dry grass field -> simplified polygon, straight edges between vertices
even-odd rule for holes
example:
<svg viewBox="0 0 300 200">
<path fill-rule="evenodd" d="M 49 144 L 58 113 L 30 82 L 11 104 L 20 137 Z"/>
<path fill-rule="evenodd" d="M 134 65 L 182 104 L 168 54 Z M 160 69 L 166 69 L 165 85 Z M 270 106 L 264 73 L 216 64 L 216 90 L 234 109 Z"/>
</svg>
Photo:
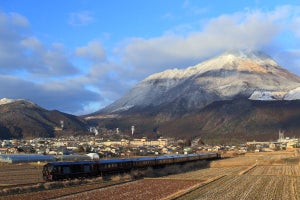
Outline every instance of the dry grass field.
<svg viewBox="0 0 300 200">
<path fill-rule="evenodd" d="M 239 199 L 300 199 L 300 168 L 298 151 L 286 151 L 262 153 L 249 153 L 231 158 L 213 161 L 209 163 L 209 167 L 193 171 L 154 178 L 147 178 L 135 181 L 118 181 L 119 176 L 111 180 L 116 183 L 85 181 L 61 182 L 43 183 L 41 179 L 41 166 L 31 165 L 32 164 L 16 165 L 5 164 L 0 165 L 0 191 L 4 195 L 7 185 L 16 185 L 16 190 L 1 197 L 0 194 L 0 199 L 47 199 L 51 198 L 66 199 L 72 199 L 76 198 L 85 199 L 120 199 L 124 200 L 129 199 L 189 199 L 205 199 L 209 200 L 220 199 L 230 200 Z M 22 190 L 22 187 L 18 185 L 32 182 L 36 187 Z"/>
<path fill-rule="evenodd" d="M 239 200 L 241 199 L 266 200 L 270 200 L 274 199 L 278 200 L 293 199 L 299 199 L 300 195 L 299 186 L 300 177 L 280 176 L 251 176 L 247 175 L 235 176 L 229 175 L 231 176 L 226 176 L 210 184 L 208 184 L 176 199 L 189 199 L 187 200 L 196 199 L 235 199 Z"/>
<path fill-rule="evenodd" d="M 236 173 L 226 173 L 220 178 L 207 184 L 204 184 L 174 199 L 184 199 L 188 200 L 193 199 L 204 199 L 208 200 L 221 199 L 226 199 L 230 200 L 235 199 L 260 200 L 274 199 L 278 200 L 291 199 L 300 199 L 300 184 L 299 157 L 296 151 L 282 152 L 256 153 L 249 153 L 243 156 L 217 161 L 211 163 L 211 168 L 205 170 L 213 171 L 217 169 L 234 168 L 238 169 L 237 167 L 247 166 L 247 170 L 241 171 L 237 170 Z M 177 176 L 184 177 L 184 173 Z M 186 174 L 187 179 L 190 175 Z M 239 168 L 242 170 L 245 168 Z"/>
<path fill-rule="evenodd" d="M 43 181 L 42 174 L 42 172 L 41 174 L 43 164 L 40 163 L 39 165 L 34 163 L 35 164 L 30 164 L 26 163 L 22 164 L 15 164 L 1 163 L 0 166 L 0 186 L 13 185 L 18 185 L 31 183 L 35 183 Z"/>
</svg>

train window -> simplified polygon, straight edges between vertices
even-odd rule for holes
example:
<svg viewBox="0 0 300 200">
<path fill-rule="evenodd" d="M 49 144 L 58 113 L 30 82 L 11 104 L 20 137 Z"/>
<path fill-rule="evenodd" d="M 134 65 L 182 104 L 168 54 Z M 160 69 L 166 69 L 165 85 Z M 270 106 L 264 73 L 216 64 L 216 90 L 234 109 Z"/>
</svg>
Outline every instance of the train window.
<svg viewBox="0 0 300 200">
<path fill-rule="evenodd" d="M 60 173 L 62 172 L 62 170 L 61 166 L 56 166 L 58 167 L 55 167 L 53 171 L 56 171 Z"/>
<path fill-rule="evenodd" d="M 82 172 L 82 166 L 80 165 L 74 165 L 70 167 L 72 173 L 78 173 Z"/>
<path fill-rule="evenodd" d="M 53 171 L 53 166 L 51 165 L 47 165 L 49 166 L 44 168 L 46 168 L 46 170 L 51 171 Z"/>
<path fill-rule="evenodd" d="M 64 174 L 70 174 L 71 172 L 70 167 L 66 166 L 63 166 L 63 170 L 62 170 Z"/>
<path fill-rule="evenodd" d="M 90 171 L 90 166 L 88 165 L 84 165 L 84 172 L 90 172 L 91 170 Z"/>
</svg>

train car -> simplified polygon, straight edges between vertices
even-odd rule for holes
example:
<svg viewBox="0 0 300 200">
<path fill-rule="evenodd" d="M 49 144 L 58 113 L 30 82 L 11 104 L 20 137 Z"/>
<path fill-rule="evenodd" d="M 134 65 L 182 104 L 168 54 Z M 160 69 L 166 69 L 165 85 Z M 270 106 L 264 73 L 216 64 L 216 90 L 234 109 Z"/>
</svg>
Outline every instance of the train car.
<svg viewBox="0 0 300 200">
<path fill-rule="evenodd" d="M 209 152 L 204 154 L 206 154 L 206 159 L 210 160 L 214 159 L 218 159 L 222 157 L 221 156 L 219 153 L 215 152 Z"/>
<path fill-rule="evenodd" d="M 174 162 L 174 156 L 169 155 L 165 155 L 163 156 L 158 156 L 154 159 L 156 160 L 154 167 L 163 167 L 167 165 L 173 164 Z"/>
<path fill-rule="evenodd" d="M 92 161 L 79 161 L 75 162 L 59 162 L 47 163 L 43 168 L 43 172 L 42 170 L 44 180 L 48 181 L 57 180 L 80 178 L 96 176 L 99 174 L 98 168 L 98 164 L 96 162 Z"/>
<path fill-rule="evenodd" d="M 46 181 L 58 180 L 89 177 L 102 176 L 115 173 L 123 173 L 131 171 L 133 169 L 147 169 L 148 167 L 157 168 L 162 168 L 168 165 L 177 164 L 182 164 L 199 160 L 205 160 L 216 159 L 220 158 L 220 154 L 212 152 L 197 154 L 179 155 L 168 155 L 153 157 L 134 158 L 120 159 L 114 159 L 95 161 L 86 161 L 64 162 L 57 162 L 47 163 L 43 168 L 43 176 Z"/>
<path fill-rule="evenodd" d="M 199 160 L 199 154 L 188 154 L 187 157 L 189 162 L 194 161 L 200 160 L 201 158 Z"/>
<path fill-rule="evenodd" d="M 133 164 L 132 159 L 109 159 L 107 160 L 102 160 L 98 161 L 98 168 L 101 175 L 110 174 L 117 172 L 125 172 L 130 171 L 130 170 L 133 166 Z"/>
<path fill-rule="evenodd" d="M 184 163 L 188 161 L 188 157 L 186 155 L 182 155 L 178 154 L 180 155 L 175 155 L 174 158 L 174 163 L 176 164 L 179 163 L 177 164 L 181 163 Z"/>
<path fill-rule="evenodd" d="M 155 157 L 142 157 L 140 158 L 133 158 L 132 160 L 133 164 L 133 168 L 136 169 L 140 169 L 138 168 L 143 169 L 141 168 L 145 169 L 149 167 L 153 167 L 156 164 L 155 159 L 156 161 Z"/>
</svg>

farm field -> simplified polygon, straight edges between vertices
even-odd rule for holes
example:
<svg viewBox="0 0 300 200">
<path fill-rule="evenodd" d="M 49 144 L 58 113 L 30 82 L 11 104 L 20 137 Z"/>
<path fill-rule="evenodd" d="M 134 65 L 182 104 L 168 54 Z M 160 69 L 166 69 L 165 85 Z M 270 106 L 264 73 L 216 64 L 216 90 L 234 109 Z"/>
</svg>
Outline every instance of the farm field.
<svg viewBox="0 0 300 200">
<path fill-rule="evenodd" d="M 17 189 L 15 193 L 10 193 L 3 196 L 0 195 L 0 199 L 72 199 L 76 198 L 85 199 L 120 199 L 124 200 L 129 199 L 199 199 L 265 199 L 300 199 L 300 173 L 299 156 L 297 151 L 283 151 L 279 152 L 257 153 L 249 153 L 236 157 L 209 162 L 209 167 L 193 171 L 154 178 L 146 178 L 138 180 L 122 179 L 105 182 L 100 179 L 97 181 L 86 181 L 79 184 L 80 180 L 75 180 L 76 184 L 62 181 L 58 182 L 46 183 L 41 180 L 41 166 L 27 164 L 21 165 L 8 165 L 4 166 L 0 165 L 0 192 L 7 190 L 6 186 L 10 184 L 16 186 L 27 183 L 34 183 L 36 187 L 32 189 L 28 188 L 20 193 Z"/>
<path fill-rule="evenodd" d="M 260 200 L 273 199 L 299 199 L 300 192 L 299 189 L 300 177 L 280 176 L 263 176 L 265 175 L 257 176 L 246 175 L 236 176 L 230 175 L 221 178 L 214 182 L 206 185 L 195 190 L 177 199 L 189 199 L 187 200 L 196 199 L 244 199 L 255 200 L 262 199 Z"/>
<path fill-rule="evenodd" d="M 43 181 L 42 173 L 41 172 L 42 168 L 42 164 L 26 164 L 28 163 L 20 164 L 11 164 L 4 163 L 0 164 L 0 186 L 11 185 L 18 185 L 23 184 L 34 183 Z"/>
<path fill-rule="evenodd" d="M 201 199 L 211 200 L 216 199 L 244 199 L 255 200 L 259 199 L 263 200 L 268 199 L 300 199 L 300 184 L 299 157 L 297 152 L 274 152 L 270 153 L 263 153 L 247 154 L 242 157 L 238 157 L 217 162 L 211 164 L 216 167 L 227 166 L 249 165 L 249 168 L 236 174 L 228 174 L 208 184 L 202 185 L 196 189 L 195 189 L 175 198 L 180 200 Z"/>
<path fill-rule="evenodd" d="M 69 200 L 78 199 L 108 199 L 137 200 L 160 199 L 166 199 L 173 194 L 187 189 L 200 183 L 199 181 L 179 180 L 173 181 L 175 180 L 147 179 L 140 180 L 124 184 L 110 187 L 76 194 L 65 197 L 58 199 L 65 199 Z"/>
</svg>

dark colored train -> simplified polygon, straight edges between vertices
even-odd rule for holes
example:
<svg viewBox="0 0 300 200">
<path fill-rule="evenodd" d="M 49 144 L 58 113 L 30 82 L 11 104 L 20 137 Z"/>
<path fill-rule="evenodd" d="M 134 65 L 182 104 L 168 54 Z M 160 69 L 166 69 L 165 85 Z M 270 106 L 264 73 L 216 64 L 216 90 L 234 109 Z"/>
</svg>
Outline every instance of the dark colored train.
<svg viewBox="0 0 300 200">
<path fill-rule="evenodd" d="M 220 158 L 220 154 L 213 152 L 206 153 L 197 154 L 177 155 L 169 155 L 153 157 L 132 158 L 120 159 L 114 159 L 94 161 L 86 161 L 64 162 L 55 162 L 47 163 L 43 168 L 43 176 L 44 180 L 49 181 L 78 178 L 94 177 L 99 176 L 104 176 L 109 174 L 130 172 L 131 170 L 140 169 L 147 169 L 148 167 L 157 168 L 162 168 L 168 165 L 177 164 L 184 164 L 188 162 L 203 160 L 216 159 Z"/>
</svg>

